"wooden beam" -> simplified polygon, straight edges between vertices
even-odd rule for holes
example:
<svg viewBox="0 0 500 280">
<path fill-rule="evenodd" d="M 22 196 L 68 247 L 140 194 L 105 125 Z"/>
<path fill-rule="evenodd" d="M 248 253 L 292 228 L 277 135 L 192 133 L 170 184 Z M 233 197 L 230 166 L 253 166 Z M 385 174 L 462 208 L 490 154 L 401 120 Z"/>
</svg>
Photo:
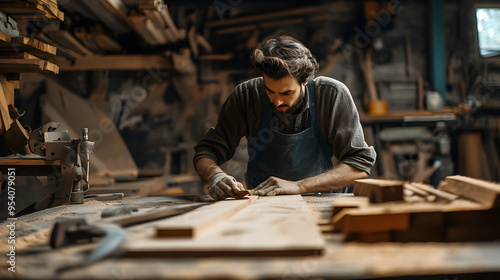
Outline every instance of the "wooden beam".
<svg viewBox="0 0 500 280">
<path fill-rule="evenodd" d="M 267 20 L 274 20 L 278 18 L 307 14 L 323 12 L 336 9 L 346 4 L 343 2 L 336 2 L 322 5 L 305 7 L 283 11 L 273 12 L 271 13 L 254 15 L 238 18 L 230 19 L 226 19 L 223 21 L 216 21 L 208 22 L 205 26 L 209 28 L 228 26 L 232 26 L 246 23 Z"/>
<path fill-rule="evenodd" d="M 149 69 L 172 70 L 172 64 L 170 58 L 160 55 L 110 55 L 102 56 L 98 56 L 80 57 L 76 59 L 74 64 L 70 66 L 65 66 L 61 65 L 61 71 L 84 71 L 107 70 L 142 70 Z"/>
<path fill-rule="evenodd" d="M 439 186 L 439 190 L 445 191 L 459 195 L 474 201 L 476 201 L 488 207 L 493 208 L 500 208 L 500 184 L 481 180 L 458 175 L 446 177 L 445 183 Z"/>
</svg>

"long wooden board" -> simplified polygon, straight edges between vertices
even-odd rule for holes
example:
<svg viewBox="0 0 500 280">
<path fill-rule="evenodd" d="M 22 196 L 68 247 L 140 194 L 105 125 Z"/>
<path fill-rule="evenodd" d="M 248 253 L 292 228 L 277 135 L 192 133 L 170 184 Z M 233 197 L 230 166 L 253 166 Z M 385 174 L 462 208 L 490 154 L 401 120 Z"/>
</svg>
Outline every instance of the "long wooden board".
<svg viewBox="0 0 500 280">
<path fill-rule="evenodd" d="M 324 248 L 324 240 L 314 218 L 307 205 L 300 195 L 290 195 L 288 196 L 262 197 L 230 218 L 193 239 L 160 239 L 156 238 L 142 239 L 135 239 L 125 244 L 125 249 L 129 257 L 145 258 L 154 257 L 202 257 L 225 256 L 239 256 L 243 257 L 256 256 L 295 256 L 320 255 Z"/>
<path fill-rule="evenodd" d="M 500 208 L 500 184 L 458 175 L 454 176 L 450 176 L 446 177 L 446 182 L 439 187 L 440 190 L 445 191 L 456 194 L 481 203 L 488 207 L 495 208 Z"/>
<path fill-rule="evenodd" d="M 242 199 L 228 199 L 216 202 L 193 211 L 181 216 L 169 219 L 157 226 L 157 237 L 187 237 L 192 238 L 198 235 L 210 227 L 216 226 L 219 223 L 227 219 L 257 200 L 257 195 Z"/>
</svg>

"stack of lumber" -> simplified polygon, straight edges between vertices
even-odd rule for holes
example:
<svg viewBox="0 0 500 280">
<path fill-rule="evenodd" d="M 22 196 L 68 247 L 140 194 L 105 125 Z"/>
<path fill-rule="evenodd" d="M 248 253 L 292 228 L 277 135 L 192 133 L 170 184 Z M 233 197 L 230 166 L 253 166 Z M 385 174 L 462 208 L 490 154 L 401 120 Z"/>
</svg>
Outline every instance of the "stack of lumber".
<svg viewBox="0 0 500 280">
<path fill-rule="evenodd" d="M 52 44 L 56 46 L 58 50 L 58 55 L 61 55 L 69 59 L 73 59 L 78 58 L 84 56 L 92 56 L 94 53 L 87 48 L 68 31 L 55 26 L 46 26 L 42 31 L 44 32 L 37 34 L 38 38 L 47 43 Z"/>
<path fill-rule="evenodd" d="M 156 234 L 145 238 L 136 238 L 127 242 L 126 247 L 127 256 L 140 258 L 159 257 L 204 257 L 227 256 L 255 257 L 272 256 L 304 256 L 321 254 L 324 248 L 324 240 L 314 218 L 305 202 L 300 195 L 290 195 L 286 196 L 264 197 L 251 196 L 236 200 L 230 199 L 213 203 L 177 217 L 166 219 L 158 223 Z"/>
<path fill-rule="evenodd" d="M 102 25 L 96 24 L 98 25 L 91 26 L 89 31 L 85 28 L 75 28 L 74 33 L 77 38 L 90 50 L 93 52 L 99 52 L 114 53 L 121 52 L 122 50 L 121 46 L 113 39 L 106 34 L 103 29 Z"/>
<path fill-rule="evenodd" d="M 303 24 L 307 22 L 318 21 L 329 19 L 333 13 L 343 14 L 347 11 L 348 5 L 343 1 L 337 1 L 330 3 L 319 5 L 314 5 L 291 9 L 286 9 L 275 12 L 255 14 L 233 18 L 224 18 L 226 12 L 236 7 L 227 5 L 221 6 L 222 1 L 214 2 L 214 15 L 218 16 L 217 20 L 205 22 L 205 27 L 209 29 L 217 29 L 215 34 L 230 34 L 258 30 L 262 28 L 275 28 L 281 26 L 289 26 L 295 24 Z M 230 0 L 229 4 L 232 4 Z"/>
<path fill-rule="evenodd" d="M 23 36 L 11 37 L 0 31 L 0 72 L 4 73 L 37 72 L 58 74 L 60 68 L 55 64 L 47 60 L 54 57 L 55 57 L 56 51 L 55 47 L 32 38 L 22 37 Z"/>
<path fill-rule="evenodd" d="M 375 242 L 430 242 L 459 242 L 496 240 L 500 239 L 500 184 L 470 178 L 462 176 L 449 176 L 440 185 L 438 189 L 419 183 L 406 183 L 401 191 L 405 196 L 404 201 L 396 202 L 384 202 L 380 200 L 375 203 L 367 205 L 360 204 L 354 209 L 343 209 L 334 214 L 331 220 L 335 232 L 343 233 L 346 241 Z M 381 189 L 387 188 L 387 184 L 379 180 L 366 181 L 361 179 L 355 186 L 361 184 L 367 188 L 369 184 L 375 194 L 385 193 Z M 421 197 L 421 200 L 407 199 L 408 196 L 413 197 Z M 377 197 L 366 192 L 364 194 L 369 197 Z"/>
<path fill-rule="evenodd" d="M 136 13 L 128 16 L 128 20 L 131 22 L 132 26 L 141 37 L 150 45 L 159 45 L 169 43 L 174 43 L 186 37 L 185 30 L 179 30 L 176 26 L 169 13 L 167 5 L 155 0 L 141 0 L 139 3 L 139 7 L 140 13 Z"/>
<path fill-rule="evenodd" d="M 58 9 L 57 0 L 0 0 L 0 6 L 1 11 L 7 14 L 17 20 L 21 20 L 38 21 L 42 20 L 59 21 L 64 21 L 64 13 Z"/>
<path fill-rule="evenodd" d="M 33 72 L 52 73 L 57 74 L 60 68 L 52 62 L 56 54 L 56 47 L 39 41 L 35 39 L 19 36 L 16 20 L 30 21 L 41 20 L 45 21 L 49 20 L 62 21 L 64 17 L 63 13 L 58 10 L 56 0 L 0 0 L 0 73 L 10 73 Z"/>
</svg>

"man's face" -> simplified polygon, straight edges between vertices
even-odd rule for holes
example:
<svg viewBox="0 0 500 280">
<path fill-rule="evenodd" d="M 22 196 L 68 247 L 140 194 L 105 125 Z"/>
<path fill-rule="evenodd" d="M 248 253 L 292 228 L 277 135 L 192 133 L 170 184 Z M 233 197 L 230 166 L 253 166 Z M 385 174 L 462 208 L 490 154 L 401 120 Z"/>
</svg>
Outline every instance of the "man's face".
<svg viewBox="0 0 500 280">
<path fill-rule="evenodd" d="M 282 112 L 285 112 L 291 109 L 297 102 L 301 96 L 301 89 L 305 84 L 299 84 L 295 79 L 290 76 L 286 76 L 278 80 L 274 80 L 263 73 L 266 92 L 273 106 L 278 110 Z"/>
</svg>

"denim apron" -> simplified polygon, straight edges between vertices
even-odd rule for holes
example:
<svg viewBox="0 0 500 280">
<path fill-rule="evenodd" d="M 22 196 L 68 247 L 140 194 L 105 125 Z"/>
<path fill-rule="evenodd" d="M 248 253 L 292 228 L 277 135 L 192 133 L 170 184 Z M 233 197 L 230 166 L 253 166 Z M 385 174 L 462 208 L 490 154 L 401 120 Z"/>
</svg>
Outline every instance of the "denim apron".
<svg viewBox="0 0 500 280">
<path fill-rule="evenodd" d="M 312 126 L 296 134 L 283 134 L 277 131 L 271 124 L 272 120 L 271 115 L 271 105 L 265 91 L 262 99 L 263 113 L 257 136 L 249 141 L 248 149 L 249 155 L 246 178 L 247 187 L 251 189 L 255 188 L 271 176 L 291 181 L 296 181 L 317 175 L 332 168 L 332 162 L 326 145 L 320 129 L 318 118 L 314 85 L 313 81 L 309 81 L 307 85 L 309 101 L 309 112 Z M 258 94 L 263 94 L 260 90 Z"/>
</svg>

